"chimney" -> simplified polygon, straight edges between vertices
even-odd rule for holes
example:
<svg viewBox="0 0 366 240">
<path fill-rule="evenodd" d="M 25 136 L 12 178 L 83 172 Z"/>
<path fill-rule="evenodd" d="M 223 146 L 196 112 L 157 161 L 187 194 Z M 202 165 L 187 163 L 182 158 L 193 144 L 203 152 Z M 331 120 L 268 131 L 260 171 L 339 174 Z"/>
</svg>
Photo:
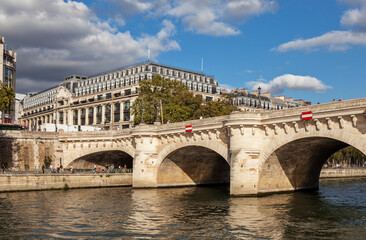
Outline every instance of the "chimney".
<svg viewBox="0 0 366 240">
<path fill-rule="evenodd" d="M 289 97 L 285 98 L 286 100 L 286 102 L 294 102 L 294 101 L 293 97 Z"/>
<path fill-rule="evenodd" d="M 239 91 L 247 95 L 248 93 L 248 88 L 241 88 Z"/>
<path fill-rule="evenodd" d="M 272 97 L 271 96 L 270 92 L 266 91 L 268 92 L 264 92 L 260 95 L 268 98 Z"/>
<path fill-rule="evenodd" d="M 304 100 L 300 99 L 299 100 L 295 100 L 296 103 L 304 105 L 302 104 L 305 104 Z"/>
<path fill-rule="evenodd" d="M 285 102 L 285 96 L 283 95 L 279 95 L 281 96 L 275 96 L 274 98 L 280 99 L 281 100 Z"/>
</svg>

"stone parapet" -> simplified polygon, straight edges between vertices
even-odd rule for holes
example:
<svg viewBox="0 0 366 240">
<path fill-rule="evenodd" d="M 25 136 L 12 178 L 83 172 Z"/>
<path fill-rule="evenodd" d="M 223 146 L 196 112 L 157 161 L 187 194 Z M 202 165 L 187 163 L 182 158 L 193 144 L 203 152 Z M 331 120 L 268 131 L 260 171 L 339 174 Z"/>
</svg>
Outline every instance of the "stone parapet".
<svg viewBox="0 0 366 240">
<path fill-rule="evenodd" d="M 350 168 L 348 169 L 322 169 L 321 173 L 320 174 L 320 178 L 334 178 L 353 177 L 366 177 L 366 168 Z"/>
<path fill-rule="evenodd" d="M 83 175 L 71 174 L 59 174 L 43 175 L 39 174 L 35 175 L 0 175 L 0 192 L 17 191 L 44 190 L 54 189 L 71 188 L 86 188 L 109 187 L 132 186 L 132 174 L 128 173 L 123 174 L 88 174 Z"/>
</svg>

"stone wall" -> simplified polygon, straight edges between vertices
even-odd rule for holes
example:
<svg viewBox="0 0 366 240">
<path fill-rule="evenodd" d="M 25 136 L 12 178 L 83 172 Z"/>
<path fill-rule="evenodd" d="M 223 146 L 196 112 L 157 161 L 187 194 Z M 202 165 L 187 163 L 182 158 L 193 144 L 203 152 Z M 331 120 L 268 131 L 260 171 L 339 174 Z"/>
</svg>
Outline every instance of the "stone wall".
<svg viewBox="0 0 366 240">
<path fill-rule="evenodd" d="M 366 177 L 366 168 L 353 168 L 355 169 L 349 168 L 351 169 L 323 169 L 320 174 L 320 178 L 333 178 L 352 177 Z"/>
<path fill-rule="evenodd" d="M 57 139 L 57 133 L 32 132 L 14 131 L 1 131 L 0 136 L 0 164 L 5 163 L 7 168 L 16 171 L 34 171 L 36 167 L 39 168 L 43 164 L 46 157 L 50 157 L 53 161 L 54 167 L 63 162 L 63 153 L 62 146 Z"/>
<path fill-rule="evenodd" d="M 128 173 L 123 174 L 91 174 L 87 175 L 67 174 L 38 175 L 0 175 L 0 192 L 13 191 L 45 190 L 48 189 L 60 189 L 65 187 L 65 183 L 70 188 L 84 188 L 107 187 L 132 186 L 132 174 Z"/>
</svg>

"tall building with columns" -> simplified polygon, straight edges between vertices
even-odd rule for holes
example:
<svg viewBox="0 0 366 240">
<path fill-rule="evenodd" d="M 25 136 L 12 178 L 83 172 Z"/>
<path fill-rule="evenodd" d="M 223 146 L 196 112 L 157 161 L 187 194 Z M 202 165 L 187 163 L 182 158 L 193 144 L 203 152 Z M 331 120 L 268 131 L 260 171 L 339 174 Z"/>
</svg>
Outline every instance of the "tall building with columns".
<svg viewBox="0 0 366 240">
<path fill-rule="evenodd" d="M 89 126 L 112 129 L 130 128 L 133 118 L 129 108 L 137 97 L 139 82 L 145 79 L 150 80 L 156 75 L 161 75 L 162 77 L 180 81 L 188 86 L 190 90 L 203 95 L 204 98 L 209 101 L 218 99 L 220 97 L 221 89 L 214 77 L 205 74 L 151 62 L 145 62 L 138 64 L 119 68 L 118 70 L 97 74 L 89 77 L 76 75 L 68 76 L 57 86 L 38 93 L 28 93 L 22 102 L 21 123 L 30 130 L 42 130 L 41 125 L 47 123 L 51 123 L 55 124 L 57 130 L 60 130 L 60 126 L 68 125 Z"/>
<path fill-rule="evenodd" d="M 7 86 L 15 89 L 16 77 L 16 53 L 12 50 L 8 49 L 6 45 L 5 44 L 5 38 L 1 36 L 0 37 L 0 84 L 3 84 Z M 2 112 L 0 110 L 0 123 L 13 123 L 15 119 L 15 112 L 14 107 L 15 105 L 13 104 L 10 110 L 9 112 L 9 110 Z"/>
</svg>

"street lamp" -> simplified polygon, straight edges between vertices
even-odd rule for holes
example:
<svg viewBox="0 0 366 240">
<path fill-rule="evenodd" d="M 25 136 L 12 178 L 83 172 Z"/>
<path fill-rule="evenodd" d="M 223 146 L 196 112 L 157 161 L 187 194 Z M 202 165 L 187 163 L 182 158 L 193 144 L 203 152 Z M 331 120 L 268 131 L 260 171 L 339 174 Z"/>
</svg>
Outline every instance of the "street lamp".
<svg viewBox="0 0 366 240">
<path fill-rule="evenodd" d="M 156 111 L 156 117 L 155 122 L 158 123 L 160 122 L 159 117 L 159 105 L 155 105 Z"/>
<path fill-rule="evenodd" d="M 258 108 L 261 108 L 261 97 L 260 99 L 261 89 L 259 85 L 258 90 L 258 95 L 259 101 Z"/>
</svg>

